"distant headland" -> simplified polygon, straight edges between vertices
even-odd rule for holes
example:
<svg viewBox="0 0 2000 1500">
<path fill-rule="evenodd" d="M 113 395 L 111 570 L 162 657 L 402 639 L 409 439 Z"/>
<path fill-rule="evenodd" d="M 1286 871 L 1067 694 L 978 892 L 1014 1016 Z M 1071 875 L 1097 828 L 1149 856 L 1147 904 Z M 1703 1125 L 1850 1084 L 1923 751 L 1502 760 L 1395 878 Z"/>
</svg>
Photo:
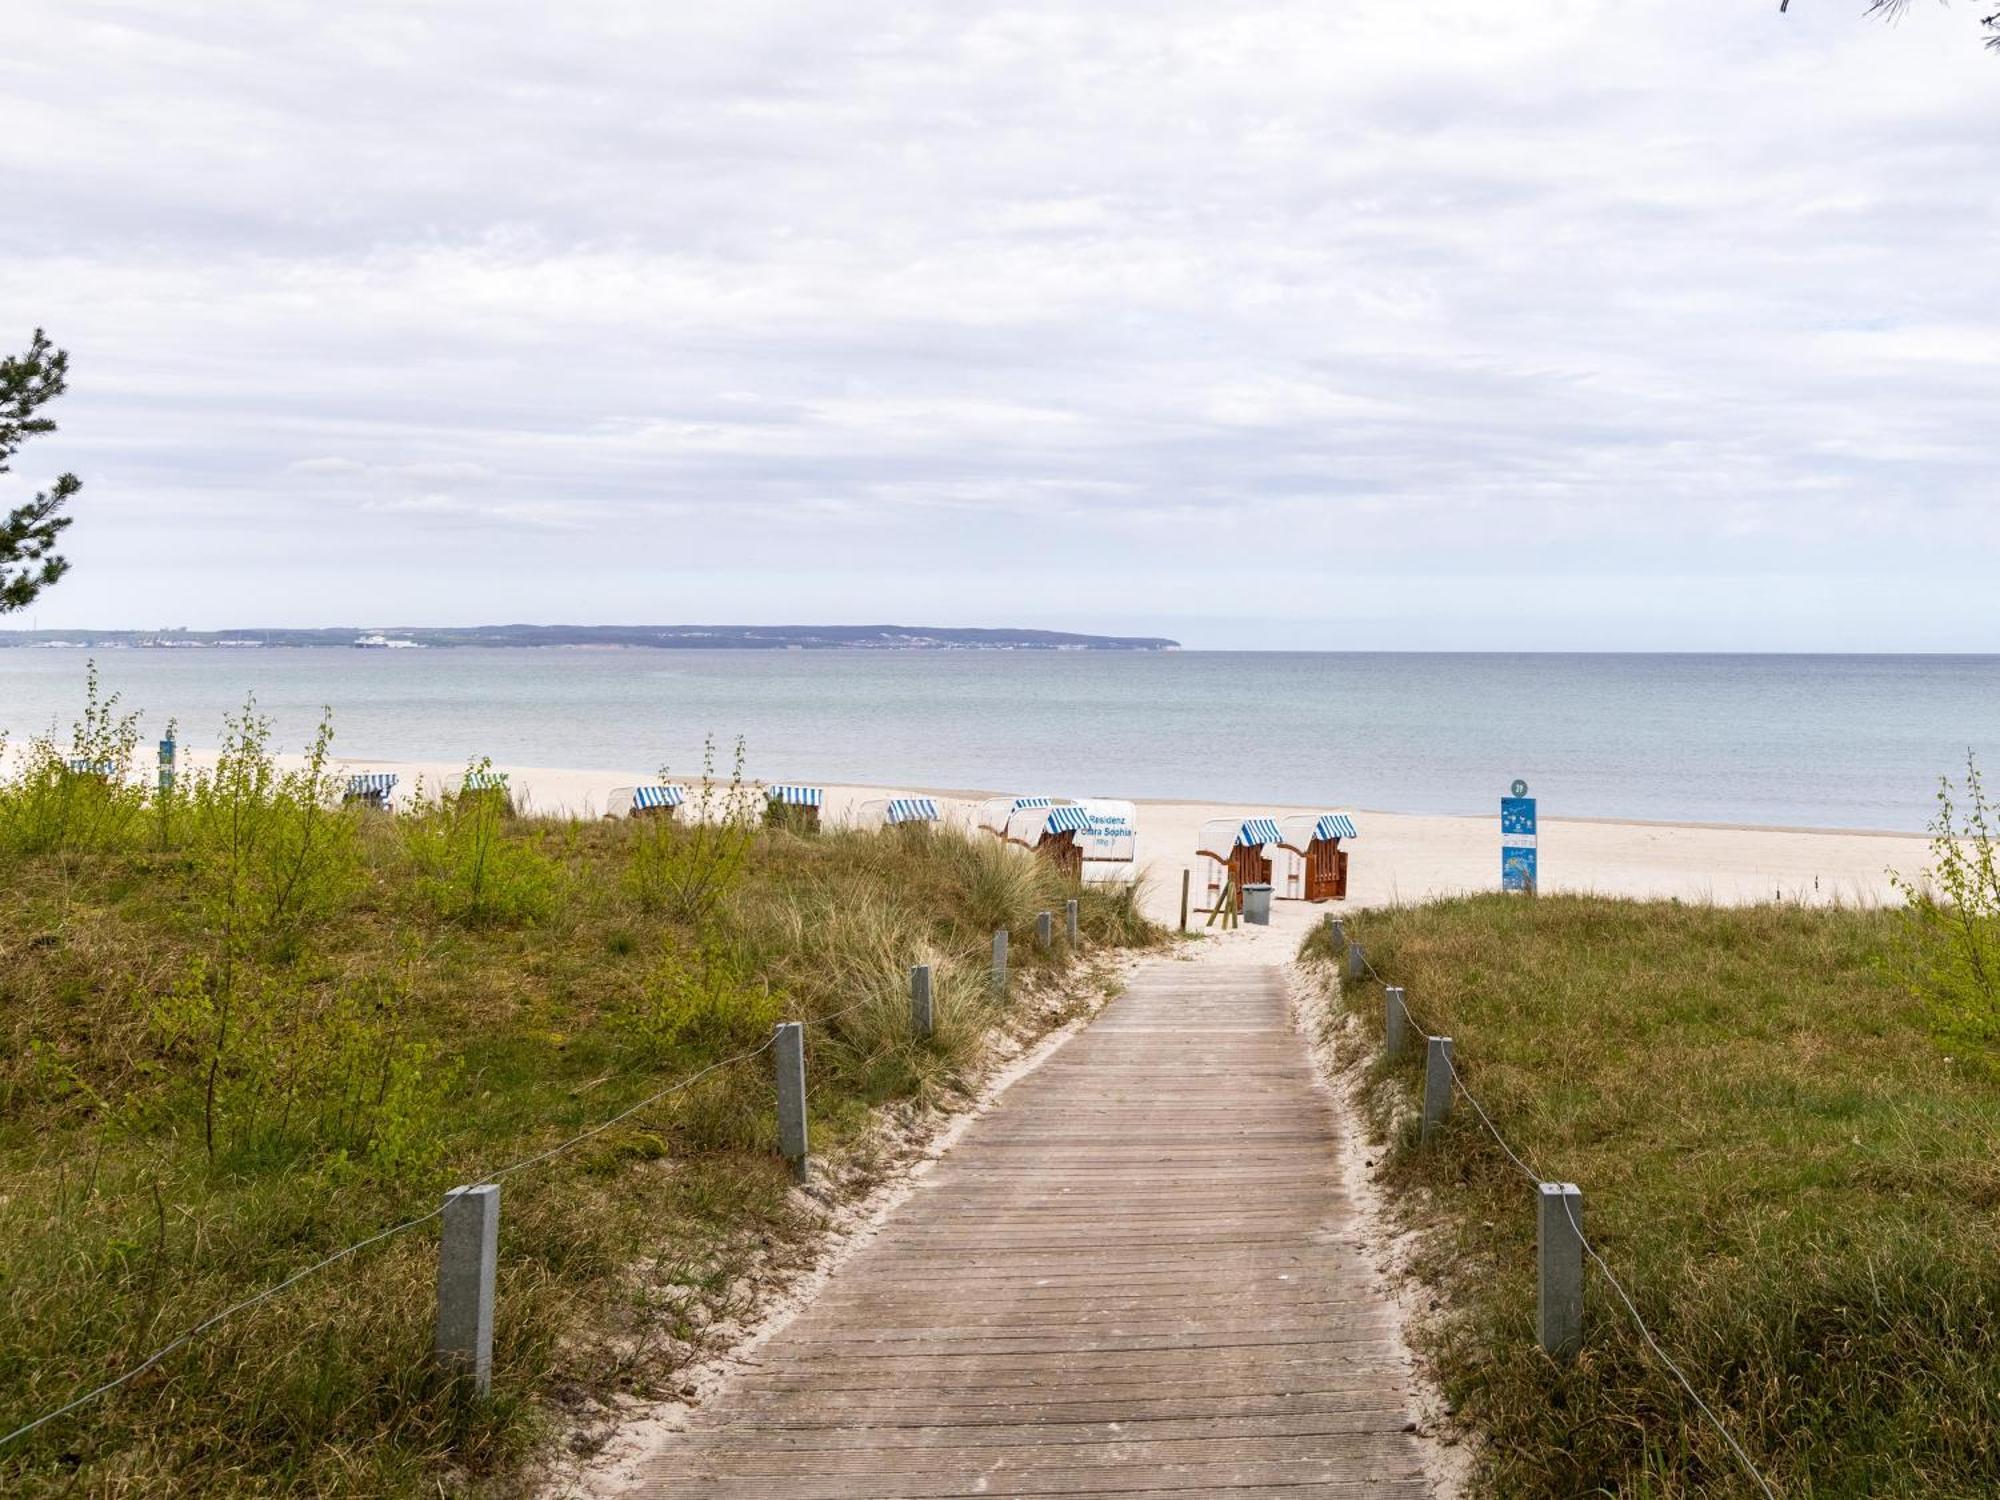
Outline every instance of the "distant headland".
<svg viewBox="0 0 2000 1500">
<path fill-rule="evenodd" d="M 885 625 L 859 626 L 585 626 L 513 624 L 469 627 L 333 627 L 302 629 L 245 628 L 215 631 L 167 630 L 0 630 L 0 647 L 60 649 L 203 649 L 313 647 L 384 649 L 476 647 L 603 647 L 713 650 L 801 650 L 824 649 L 933 650 L 1174 651 L 1180 643 L 1159 637 L 1107 636 L 1046 630 Z"/>
</svg>

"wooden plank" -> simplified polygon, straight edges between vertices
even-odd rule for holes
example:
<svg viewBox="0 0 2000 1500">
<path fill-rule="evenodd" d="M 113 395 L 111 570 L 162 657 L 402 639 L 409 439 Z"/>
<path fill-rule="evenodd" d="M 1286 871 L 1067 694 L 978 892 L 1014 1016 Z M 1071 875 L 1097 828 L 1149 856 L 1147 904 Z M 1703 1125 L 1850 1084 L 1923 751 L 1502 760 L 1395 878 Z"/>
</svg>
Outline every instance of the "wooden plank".
<svg viewBox="0 0 2000 1500">
<path fill-rule="evenodd" d="M 1019 1495 L 1282 1497 L 1419 1496 L 1427 1493 L 1408 1425 L 1407 1372 L 1336 1171 L 1337 1123 L 1315 1080 L 1276 969 L 1208 969 L 1159 960 L 1137 973 L 1126 993 L 971 1127 L 875 1239 L 853 1256 L 814 1305 L 777 1335 L 647 1463 L 637 1494 L 787 1500 Z"/>
</svg>

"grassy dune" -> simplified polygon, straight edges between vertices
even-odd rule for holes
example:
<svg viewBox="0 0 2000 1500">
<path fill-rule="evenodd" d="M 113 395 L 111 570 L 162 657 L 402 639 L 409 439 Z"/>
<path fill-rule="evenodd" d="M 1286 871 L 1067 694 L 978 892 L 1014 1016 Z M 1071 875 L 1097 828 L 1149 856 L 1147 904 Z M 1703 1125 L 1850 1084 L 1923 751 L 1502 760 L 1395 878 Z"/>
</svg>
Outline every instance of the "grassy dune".
<svg viewBox="0 0 2000 1500">
<path fill-rule="evenodd" d="M 2000 1490 L 2000 1081 L 1990 1059 L 1941 1038 L 1934 1014 L 1903 982 L 1906 930 L 1896 913 L 1771 907 L 1728 909 L 1567 897 L 1486 897 L 1364 915 L 1354 926 L 1375 965 L 1431 1033 L 1453 1035 L 1461 1071 L 1502 1132 L 1540 1173 L 1584 1188 L 1586 1230 L 1633 1293 L 1645 1321 L 1784 1496 L 1972 1498 Z M 1424 1343 L 1461 1418 L 1490 1441 L 1489 1494 L 1511 1497 L 1755 1495 L 1724 1446 L 1652 1357 L 1594 1269 L 1589 1274 L 1586 1351 L 1572 1368 L 1556 1368 L 1536 1350 L 1532 1191 L 1461 1102 L 1433 1148 L 1415 1145 L 1407 1116 L 1422 1065 L 1379 1062 L 1382 994 L 1372 982 L 1345 985 L 1344 1045 L 1373 1057 L 1371 1107 L 1388 1144 L 1387 1176 L 1410 1223 L 1432 1230 L 1416 1268 L 1445 1291 L 1447 1311 Z"/>
<path fill-rule="evenodd" d="M 815 1152 L 860 1140 L 873 1105 L 952 1098 L 978 1065 L 983 1038 L 1035 993 L 1083 995 L 1095 981 L 1065 953 L 1034 954 L 1033 915 L 1067 896 L 1045 864 L 998 845 L 920 829 L 803 837 L 781 830 L 517 819 L 476 798 L 434 801 L 414 816 L 329 811 L 323 774 L 278 775 L 248 720 L 216 776 L 185 784 L 172 803 L 70 771 L 44 746 L 0 799 L 0 1433 L 68 1401 L 211 1313 L 345 1245 L 435 1206 L 443 1189 L 560 1142 L 675 1080 L 766 1039 L 773 1020 L 833 1018 L 808 1030 Z M 504 1182 L 495 1396 L 467 1401 L 431 1371 L 436 1224 L 390 1238 L 227 1321 L 114 1393 L 0 1450 L 0 1491 L 11 1496 L 389 1496 L 511 1492 L 562 1418 L 622 1392 L 669 1392 L 711 1323 L 743 1312 L 730 1288 L 745 1271 L 795 1263 L 814 1224 L 776 1157 L 768 1055 L 730 1065 L 613 1130 Z M 1091 951 L 1153 939 L 1129 898 L 1084 891 L 1081 922 Z M 937 1037 L 918 1043 L 907 1030 L 907 965 L 936 965 Z M 989 936 L 1011 929 L 1018 979 L 1006 1003 L 984 983 Z M 119 750 L 108 718 L 78 745 Z"/>
</svg>

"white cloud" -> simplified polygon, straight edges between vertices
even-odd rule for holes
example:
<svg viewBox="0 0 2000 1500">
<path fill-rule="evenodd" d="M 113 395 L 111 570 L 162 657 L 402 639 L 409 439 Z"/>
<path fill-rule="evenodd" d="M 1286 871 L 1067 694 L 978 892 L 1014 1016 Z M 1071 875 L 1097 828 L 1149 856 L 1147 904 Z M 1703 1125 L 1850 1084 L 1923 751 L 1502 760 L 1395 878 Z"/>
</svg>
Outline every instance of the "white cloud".
<svg viewBox="0 0 2000 1500">
<path fill-rule="evenodd" d="M 1829 0 L 1781 17 L 1727 0 L 1566 0 L 1474 11 L 1438 0 L 1375 7 L 1125 0 L 664 8 L 632 0 L 323 7 L 26 0 L 0 69 L 16 125 L 1 142 L 0 301 L 20 330 L 44 322 L 75 357 L 62 434 L 24 457 L 85 475 L 71 577 L 40 608 L 44 623 L 118 624 L 212 603 L 232 624 L 378 617 L 749 618 L 880 613 L 884 554 L 933 582 L 941 619 L 1063 624 L 1082 617 L 1235 642 L 1232 617 L 1284 644 L 1400 645 L 1420 605 L 1432 643 L 1553 645 L 1640 642 L 1741 577 L 1874 579 L 1865 612 L 1840 587 L 1767 589 L 1772 611 L 1730 611 L 1744 644 L 2000 646 L 2000 622 L 1934 605 L 2000 561 L 2000 512 L 1987 454 L 2000 334 L 1984 273 L 2000 215 L 1988 160 L 1999 71 L 1952 9 L 1884 28 Z M 1204 595 L 1217 556 L 1271 557 L 1319 586 Z M 1052 586 L 1048 556 L 1076 546 L 1122 554 L 1082 595 Z M 1532 579 L 1495 633 L 1473 575 Z M 383 560 L 403 531 L 441 543 L 418 571 Z M 671 539 L 619 558 L 603 536 Z M 1330 623 L 1327 597 L 1377 601 Z"/>
</svg>

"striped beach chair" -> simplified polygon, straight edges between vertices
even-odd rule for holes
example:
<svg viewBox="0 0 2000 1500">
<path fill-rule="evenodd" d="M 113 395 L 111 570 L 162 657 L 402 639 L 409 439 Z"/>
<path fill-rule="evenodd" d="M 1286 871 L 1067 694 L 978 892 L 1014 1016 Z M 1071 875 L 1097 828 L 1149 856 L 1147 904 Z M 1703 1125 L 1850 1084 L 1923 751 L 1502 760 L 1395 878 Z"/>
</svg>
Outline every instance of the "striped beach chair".
<svg viewBox="0 0 2000 1500">
<path fill-rule="evenodd" d="M 344 804 L 357 804 L 378 811 L 390 811 L 391 798 L 399 779 L 396 774 L 371 772 L 349 775 L 342 799 Z"/>
<path fill-rule="evenodd" d="M 687 799 L 685 788 L 677 784 L 655 784 L 612 789 L 606 816 L 613 818 L 649 816 L 672 818 Z"/>
<path fill-rule="evenodd" d="M 765 824 L 771 827 L 785 827 L 795 832 L 808 833 L 819 831 L 825 789 L 817 786 L 794 784 L 776 784 L 768 787 L 766 793 Z"/>
</svg>

